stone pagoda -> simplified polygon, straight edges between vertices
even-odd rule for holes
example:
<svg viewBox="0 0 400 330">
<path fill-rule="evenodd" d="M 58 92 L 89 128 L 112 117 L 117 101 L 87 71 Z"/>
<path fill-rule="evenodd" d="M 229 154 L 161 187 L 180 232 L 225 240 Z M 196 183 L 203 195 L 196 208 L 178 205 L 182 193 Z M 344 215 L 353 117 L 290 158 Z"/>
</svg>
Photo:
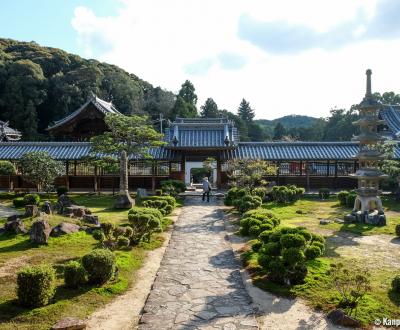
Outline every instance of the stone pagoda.
<svg viewBox="0 0 400 330">
<path fill-rule="evenodd" d="M 379 151 L 378 145 L 385 139 L 379 134 L 377 129 L 379 125 L 383 124 L 383 120 L 378 119 L 378 113 L 381 106 L 379 102 L 373 97 L 371 90 L 371 76 L 372 72 L 368 69 L 366 72 L 367 77 L 366 94 L 364 98 L 358 107 L 360 118 L 353 124 L 359 126 L 360 130 L 360 134 L 352 139 L 359 142 L 359 151 L 356 157 L 358 159 L 359 169 L 351 176 L 358 180 L 358 189 L 356 189 L 357 195 L 352 213 L 345 216 L 345 220 L 376 225 L 386 225 L 386 221 L 380 197 L 379 182 L 387 176 L 379 170 L 379 165 L 385 156 Z"/>
</svg>

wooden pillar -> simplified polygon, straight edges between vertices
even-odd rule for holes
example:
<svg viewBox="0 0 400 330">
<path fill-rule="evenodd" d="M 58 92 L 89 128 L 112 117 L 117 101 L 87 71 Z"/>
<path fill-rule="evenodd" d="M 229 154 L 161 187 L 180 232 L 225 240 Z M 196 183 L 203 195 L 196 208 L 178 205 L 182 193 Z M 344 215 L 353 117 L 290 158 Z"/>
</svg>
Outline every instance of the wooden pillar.
<svg viewBox="0 0 400 330">
<path fill-rule="evenodd" d="M 279 174 L 280 170 L 280 164 L 279 160 L 276 164 L 276 170 L 277 168 L 276 173 L 277 185 L 279 185 L 279 180 L 280 172 Z"/>
<path fill-rule="evenodd" d="M 306 178 L 306 187 L 307 191 L 310 191 L 310 179 L 309 166 L 309 162 L 307 161 L 305 162 Z"/>
<path fill-rule="evenodd" d="M 330 162 L 331 161 L 327 160 L 327 171 L 326 176 L 330 176 Z"/>
<path fill-rule="evenodd" d="M 338 186 L 337 183 L 338 179 L 337 181 L 338 173 L 338 162 L 336 159 L 335 164 L 335 170 L 334 177 L 335 175 L 334 184 L 334 185 L 335 190 Z"/>
<path fill-rule="evenodd" d="M 183 181 L 185 181 L 185 156 L 186 155 L 182 154 L 181 161 L 181 171 L 183 174 Z"/>
<path fill-rule="evenodd" d="M 69 160 L 67 160 L 66 163 L 66 178 L 65 183 L 68 190 L 68 192 L 70 188 L 69 175 Z"/>
<path fill-rule="evenodd" d="M 98 188 L 97 175 L 97 166 L 94 166 L 94 192 L 98 192 Z"/>
<path fill-rule="evenodd" d="M 155 162 L 152 162 L 151 170 L 152 172 L 151 179 L 152 183 L 151 181 L 152 187 L 152 191 L 155 192 L 156 186 L 155 180 L 156 170 Z"/>
<path fill-rule="evenodd" d="M 219 158 L 217 160 L 217 189 L 221 189 L 221 162 Z"/>
</svg>

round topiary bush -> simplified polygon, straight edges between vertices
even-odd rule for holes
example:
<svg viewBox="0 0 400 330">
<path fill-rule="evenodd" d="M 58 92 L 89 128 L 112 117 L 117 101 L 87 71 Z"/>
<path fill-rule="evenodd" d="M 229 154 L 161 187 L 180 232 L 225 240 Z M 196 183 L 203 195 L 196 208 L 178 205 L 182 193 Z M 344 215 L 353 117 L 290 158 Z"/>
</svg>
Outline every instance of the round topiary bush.
<svg viewBox="0 0 400 330">
<path fill-rule="evenodd" d="M 339 204 L 342 206 L 346 206 L 346 199 L 349 193 L 348 191 L 340 191 L 337 195 L 338 201 L 339 199 Z"/>
<path fill-rule="evenodd" d="M 282 257 L 284 262 L 289 265 L 292 266 L 297 265 L 295 264 L 301 263 L 305 261 L 305 257 L 303 251 L 298 248 L 294 247 L 292 247 L 290 248 L 284 249 L 282 252 Z"/>
<path fill-rule="evenodd" d="M 321 256 L 324 253 L 325 249 L 325 245 L 322 243 L 318 241 L 313 241 L 310 246 L 315 246 L 319 248 L 321 252 Z"/>
<path fill-rule="evenodd" d="M 23 197 L 18 197 L 13 199 L 13 204 L 15 208 L 20 208 L 25 206 L 26 205 Z"/>
<path fill-rule="evenodd" d="M 268 222 L 266 222 L 262 223 L 259 227 L 260 227 L 260 232 L 267 231 L 271 231 L 274 227 L 274 225 Z"/>
<path fill-rule="evenodd" d="M 262 231 L 259 235 L 259 239 L 264 243 L 268 243 L 270 235 L 271 235 L 272 231 L 270 230 L 265 230 L 267 231 Z"/>
<path fill-rule="evenodd" d="M 258 256 L 258 260 L 257 260 L 259 265 L 264 268 L 267 269 L 269 268 L 269 265 L 272 260 L 275 258 L 265 254 L 259 254 Z"/>
<path fill-rule="evenodd" d="M 307 267 L 303 264 L 298 264 L 294 266 L 294 267 L 291 271 L 287 272 L 287 277 L 291 285 L 294 285 L 303 283 L 305 278 L 306 277 L 308 272 Z"/>
<path fill-rule="evenodd" d="M 304 252 L 305 255 L 307 260 L 312 260 L 318 257 L 322 254 L 322 252 L 319 247 L 315 245 L 310 245 L 312 246 L 307 247 Z"/>
<path fill-rule="evenodd" d="M 302 235 L 307 242 L 311 241 L 312 239 L 312 235 L 308 230 L 302 229 L 298 231 L 298 234 Z"/>
<path fill-rule="evenodd" d="M 133 233 L 133 231 L 132 227 L 128 226 L 127 227 L 126 225 L 125 230 L 124 236 L 129 238 L 132 237 Z"/>
<path fill-rule="evenodd" d="M 325 240 L 323 236 L 319 234 L 314 234 L 313 232 L 312 237 L 312 242 L 318 242 L 325 243 Z"/>
<path fill-rule="evenodd" d="M 116 265 L 115 259 L 115 255 L 110 251 L 106 249 L 96 249 L 85 255 L 82 259 L 82 264 L 88 274 L 89 282 L 95 284 L 103 284 L 112 278 L 114 274 Z"/>
<path fill-rule="evenodd" d="M 56 189 L 57 194 L 58 196 L 65 195 L 67 194 L 69 190 L 68 190 L 67 186 L 58 186 Z"/>
<path fill-rule="evenodd" d="M 105 236 L 103 232 L 104 231 L 98 230 L 94 230 L 92 233 L 93 238 L 98 241 L 101 242 L 103 242 L 105 240 Z"/>
<path fill-rule="evenodd" d="M 268 277 L 271 281 L 279 284 L 283 284 L 285 280 L 286 272 L 286 268 L 284 264 L 278 259 L 274 259 L 269 262 L 268 267 Z"/>
<path fill-rule="evenodd" d="M 279 243 L 277 242 L 270 242 L 263 245 L 263 253 L 270 256 L 279 256 L 281 252 L 281 247 Z"/>
<path fill-rule="evenodd" d="M 393 291 L 397 292 L 395 293 L 400 293 L 400 275 L 398 275 L 394 277 L 391 284 Z"/>
<path fill-rule="evenodd" d="M 304 237 L 302 235 L 295 233 L 297 234 L 285 234 L 281 236 L 280 241 L 281 244 L 283 248 L 301 248 L 305 246 L 306 245 L 306 241 Z"/>
<path fill-rule="evenodd" d="M 258 237 L 258 236 L 260 233 L 260 226 L 258 225 L 254 225 L 249 228 L 249 236 L 254 237 Z"/>
<path fill-rule="evenodd" d="M 346 197 L 346 206 L 349 207 L 353 207 L 355 202 L 355 200 L 357 196 L 357 194 L 353 192 L 350 192 Z"/>
<path fill-rule="evenodd" d="M 17 295 L 19 304 L 26 307 L 38 307 L 47 305 L 53 297 L 55 292 L 55 287 L 54 283 L 55 279 L 55 270 L 49 265 L 41 265 L 37 266 L 26 266 L 17 273 Z"/>
<path fill-rule="evenodd" d="M 64 281 L 66 286 L 72 288 L 76 288 L 86 283 L 86 272 L 83 266 L 79 262 L 75 261 L 70 261 L 65 265 L 64 270 Z"/>
<path fill-rule="evenodd" d="M 397 237 L 400 237 L 400 224 L 397 224 L 395 228 L 395 232 Z"/>
<path fill-rule="evenodd" d="M 129 247 L 130 243 L 130 242 L 129 238 L 122 236 L 123 237 L 119 237 L 117 243 L 118 247 L 123 248 Z"/>
<path fill-rule="evenodd" d="M 24 197 L 24 201 L 25 205 L 39 205 L 40 201 L 40 196 L 37 194 L 26 194 Z"/>
<path fill-rule="evenodd" d="M 264 244 L 260 241 L 257 241 L 252 244 L 252 249 L 254 252 L 258 252 L 262 246 Z"/>
</svg>

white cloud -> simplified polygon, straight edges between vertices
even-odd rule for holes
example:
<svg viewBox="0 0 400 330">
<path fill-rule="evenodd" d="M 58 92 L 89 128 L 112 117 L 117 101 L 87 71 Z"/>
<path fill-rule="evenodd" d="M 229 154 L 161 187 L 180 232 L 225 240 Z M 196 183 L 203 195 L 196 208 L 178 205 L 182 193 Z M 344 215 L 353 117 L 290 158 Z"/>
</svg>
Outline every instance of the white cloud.
<svg viewBox="0 0 400 330">
<path fill-rule="evenodd" d="M 293 24 L 302 24 L 318 32 L 324 32 L 334 28 L 338 24 L 350 21 L 359 15 L 373 17 L 376 0 L 341 0 L 331 1 L 309 0 L 300 1 L 294 0 L 136 0 L 125 0 L 118 14 L 113 17 L 97 17 L 89 8 L 81 7 L 76 8 L 72 23 L 85 54 L 118 65 L 155 85 L 159 85 L 176 92 L 185 79 L 191 80 L 196 87 L 200 106 L 207 97 L 213 97 L 220 108 L 236 111 L 242 97 L 246 98 L 256 110 L 257 118 L 274 118 L 291 113 L 319 116 L 327 116 L 331 107 L 348 107 L 361 99 L 364 92 L 364 74 L 367 67 L 373 68 L 374 89 L 378 91 L 399 90 L 396 80 L 400 73 L 400 68 L 396 65 L 400 50 L 399 42 L 388 40 L 378 40 L 349 45 L 340 49 L 322 50 L 314 49 L 298 54 L 273 56 L 244 40 L 238 38 L 238 22 L 240 17 L 245 14 L 260 20 L 271 21 L 283 21 Z M 219 54 L 232 54 L 247 61 L 242 67 L 233 69 L 221 62 Z M 360 27 L 355 33 L 362 33 L 364 27 Z"/>
</svg>

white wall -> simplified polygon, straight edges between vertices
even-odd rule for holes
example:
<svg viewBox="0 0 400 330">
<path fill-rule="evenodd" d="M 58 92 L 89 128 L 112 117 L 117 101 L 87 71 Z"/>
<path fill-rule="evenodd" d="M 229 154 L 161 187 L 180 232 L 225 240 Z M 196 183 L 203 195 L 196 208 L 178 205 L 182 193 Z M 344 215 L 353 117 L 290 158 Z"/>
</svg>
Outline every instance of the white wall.
<svg viewBox="0 0 400 330">
<path fill-rule="evenodd" d="M 187 161 L 185 164 L 185 183 L 186 185 L 190 185 L 191 175 L 191 169 L 194 168 L 202 168 L 203 166 L 203 162 L 201 162 Z M 213 180 L 212 184 L 215 185 L 216 185 L 217 181 L 217 176 L 216 163 L 214 164 L 212 164 L 213 170 L 213 177 L 212 175 Z"/>
</svg>

